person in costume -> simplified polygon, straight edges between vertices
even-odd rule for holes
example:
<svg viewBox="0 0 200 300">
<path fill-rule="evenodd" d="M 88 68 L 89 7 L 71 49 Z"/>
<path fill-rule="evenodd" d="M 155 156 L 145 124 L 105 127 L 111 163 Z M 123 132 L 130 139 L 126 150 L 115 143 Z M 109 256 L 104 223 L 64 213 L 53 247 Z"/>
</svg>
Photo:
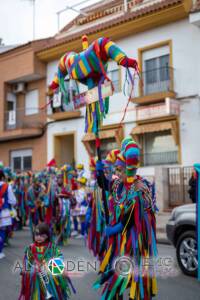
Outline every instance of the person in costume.
<svg viewBox="0 0 200 300">
<path fill-rule="evenodd" d="M 78 190 L 75 193 L 76 202 L 77 202 L 76 206 L 74 210 L 76 212 L 79 219 L 81 230 L 80 234 L 75 237 L 78 238 L 84 238 L 86 232 L 85 223 L 85 219 L 86 213 L 88 206 L 87 192 L 86 188 L 87 180 L 85 177 L 82 177 L 77 179 L 78 186 Z"/>
<path fill-rule="evenodd" d="M 34 231 L 35 227 L 36 226 L 40 223 L 44 221 L 45 207 L 48 203 L 48 197 L 46 193 L 46 189 L 43 183 L 42 182 L 42 178 L 39 173 L 34 175 L 32 184 L 28 190 L 27 200 L 29 209 L 29 218 L 31 231 L 33 236 Z"/>
<path fill-rule="evenodd" d="M 143 179 L 136 174 L 140 158 L 140 150 L 136 142 L 129 137 L 122 142 L 122 147 L 116 163 L 119 178 L 113 181 L 111 191 L 110 207 L 109 208 L 112 212 L 109 222 L 105 230 L 105 234 L 108 240 L 107 249 L 106 253 L 100 267 L 99 277 L 94 286 L 96 289 L 103 286 L 102 295 L 101 299 L 109 300 L 116 299 L 123 299 L 123 293 L 128 287 L 130 290 L 129 295 L 129 299 L 136 300 L 151 300 L 157 293 L 157 285 L 154 268 L 152 263 L 144 267 L 144 259 L 155 259 L 157 255 L 155 209 L 152 199 L 151 192 Z M 121 274 L 122 270 L 117 267 L 117 259 L 126 256 L 133 262 L 134 268 L 130 268 L 126 274 Z"/>
<path fill-rule="evenodd" d="M 108 153 L 106 159 L 102 162 L 96 160 L 94 164 L 93 160 L 91 160 L 90 164 L 93 169 L 95 169 L 96 183 L 94 191 L 93 201 L 89 205 L 86 215 L 86 226 L 88 229 L 88 244 L 89 250 L 91 250 L 94 256 L 98 258 L 100 262 L 103 259 L 106 245 L 106 239 L 104 235 L 105 227 L 105 215 L 104 208 L 102 202 L 102 193 L 101 189 L 103 188 L 101 177 L 100 179 L 101 171 L 103 174 L 101 175 L 105 176 L 105 180 L 107 185 L 106 192 L 106 199 L 109 205 L 109 199 L 110 193 L 111 183 L 114 178 L 113 170 L 113 166 L 116 160 L 119 149 L 114 149 Z"/>
<path fill-rule="evenodd" d="M 14 184 L 14 191 L 17 201 L 17 206 L 16 204 L 17 211 L 18 225 L 18 229 L 20 229 L 21 230 L 26 221 L 25 201 L 25 180 L 24 176 L 20 175 L 17 175 Z"/>
<path fill-rule="evenodd" d="M 47 166 L 44 171 L 46 179 L 46 193 L 48 197 L 48 205 L 46 206 L 45 219 L 45 223 L 47 223 L 50 227 L 52 233 L 53 231 L 53 224 L 55 220 L 56 216 L 56 185 L 57 187 L 56 178 L 56 168 L 53 166 Z M 49 164 L 51 165 L 51 161 Z"/>
<path fill-rule="evenodd" d="M 11 207 L 12 205 L 16 205 L 16 199 L 12 189 L 12 186 L 7 184 L 5 181 L 5 177 L 4 173 L 1 169 L 0 172 L 0 259 L 4 258 L 5 254 L 2 252 L 7 235 L 9 226 L 12 226 Z"/>
<path fill-rule="evenodd" d="M 34 241 L 31 245 L 26 248 L 24 257 L 23 262 L 23 270 L 22 275 L 20 296 L 19 296 L 18 300 L 42 300 L 46 299 L 57 300 L 66 300 L 70 298 L 72 291 L 75 293 L 75 290 L 69 277 L 65 271 L 61 274 L 57 275 L 53 275 L 48 268 L 48 264 L 52 258 L 60 258 L 63 262 L 64 258 L 60 250 L 56 245 L 51 242 L 50 235 L 49 227 L 46 223 L 42 223 L 37 226 L 34 235 Z"/>
<path fill-rule="evenodd" d="M 84 178 L 82 177 L 86 178 L 88 177 L 87 174 L 86 169 L 85 171 L 84 165 L 80 163 L 80 165 L 79 163 L 76 167 L 77 171 L 77 179 L 80 178 Z"/>
<path fill-rule="evenodd" d="M 87 181 L 87 187 L 89 191 L 93 193 L 95 189 L 96 185 L 96 158 L 94 157 L 90 157 L 89 166 L 90 175 Z"/>
<path fill-rule="evenodd" d="M 57 205 L 58 210 L 57 211 L 56 225 L 57 239 L 58 242 L 66 244 L 69 237 L 70 237 L 71 225 L 70 217 L 71 201 L 72 195 L 64 182 L 64 175 L 62 171 L 57 174 L 57 187 L 56 191 Z"/>
<path fill-rule="evenodd" d="M 71 214 L 73 222 L 73 229 L 71 233 L 71 237 L 75 237 L 78 236 L 79 225 L 79 221 L 78 217 L 79 213 L 77 209 L 77 203 L 76 196 L 78 189 L 78 184 L 77 180 L 78 178 L 81 174 L 84 168 L 83 164 L 78 164 L 73 172 L 73 176 L 70 181 L 70 187 L 74 196 L 75 202 L 72 206 Z"/>
</svg>

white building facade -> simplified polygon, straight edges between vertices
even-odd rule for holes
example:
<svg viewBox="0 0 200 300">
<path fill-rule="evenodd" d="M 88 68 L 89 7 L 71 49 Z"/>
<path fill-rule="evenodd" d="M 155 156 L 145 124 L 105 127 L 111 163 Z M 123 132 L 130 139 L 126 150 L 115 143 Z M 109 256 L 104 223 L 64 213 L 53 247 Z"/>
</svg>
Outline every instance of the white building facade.
<svg viewBox="0 0 200 300">
<path fill-rule="evenodd" d="M 182 166 L 188 167 L 200 161 L 200 61 L 199 57 L 200 49 L 200 25 L 198 21 L 199 11 L 191 12 L 192 1 L 172 1 L 129 1 L 130 15 L 148 7 L 151 4 L 156 6 L 155 11 L 151 12 L 151 21 L 146 25 L 149 15 L 141 17 L 141 25 L 135 24 L 134 17 L 126 20 L 126 15 L 123 11 L 123 1 L 111 1 L 110 7 L 105 7 L 103 11 L 115 11 L 109 15 L 97 16 L 94 21 L 87 22 L 87 17 L 78 17 L 70 28 L 64 30 L 56 36 L 57 45 L 72 35 L 77 35 L 80 30 L 79 45 L 79 52 L 81 48 L 81 25 L 92 30 L 98 22 L 103 23 L 118 17 L 124 20 L 115 28 L 115 19 L 109 37 L 130 57 L 138 59 L 143 81 L 135 80 L 134 94 L 128 107 L 120 138 L 131 135 L 139 141 L 143 152 L 141 174 L 155 177 L 157 167 Z M 48 150 L 47 156 L 49 160 L 58 156 L 61 164 L 69 158 L 67 162 L 84 163 L 87 169 L 89 155 L 94 154 L 94 139 L 84 135 L 84 108 L 74 117 L 69 115 L 65 118 L 58 119 L 48 126 L 47 136 Z M 113 80 L 117 91 L 110 98 L 110 106 L 109 113 L 104 121 L 102 140 L 103 153 L 120 144 L 120 140 L 115 136 L 129 97 L 124 95 L 125 69 L 110 61 L 109 66 L 109 75 Z M 58 59 L 47 58 L 47 86 L 51 83 L 58 66 Z M 90 41 L 99 36 L 108 36 L 109 30 L 103 28 L 98 32 L 97 36 L 88 34 Z M 93 6 L 87 9 L 91 14 L 101 9 Z M 68 42 L 62 49 L 68 51 Z M 121 30 L 122 34 L 117 34 L 115 30 Z M 56 114 L 50 114 L 50 119 Z M 116 5 L 118 10 L 113 9 Z M 170 17 L 166 18 L 169 13 Z"/>
</svg>

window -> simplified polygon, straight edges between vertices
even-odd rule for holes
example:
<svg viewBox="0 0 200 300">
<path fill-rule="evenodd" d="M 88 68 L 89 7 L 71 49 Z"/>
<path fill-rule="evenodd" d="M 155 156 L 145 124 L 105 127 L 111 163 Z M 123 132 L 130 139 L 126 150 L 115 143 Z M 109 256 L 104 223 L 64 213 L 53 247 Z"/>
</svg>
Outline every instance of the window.
<svg viewBox="0 0 200 300">
<path fill-rule="evenodd" d="M 147 94 L 155 92 L 169 91 L 170 86 L 169 57 L 169 55 L 164 55 L 166 56 L 163 56 L 146 60 L 145 61 L 145 71 L 144 75 L 145 85 L 145 93 Z"/>
<path fill-rule="evenodd" d="M 143 84 L 144 82 L 143 90 L 143 94 L 146 95 L 153 93 L 162 92 L 166 92 L 170 90 L 172 76 L 170 76 L 172 71 L 172 69 L 170 72 L 170 48 L 169 44 L 161 47 L 151 48 L 147 50 L 141 50 L 142 52 L 142 58 L 143 80 Z"/>
<path fill-rule="evenodd" d="M 107 155 L 110 151 L 114 149 L 118 149 L 119 147 L 117 143 L 115 138 L 114 137 L 112 138 L 101 139 L 101 147 L 100 145 L 102 159 L 105 159 Z M 90 146 L 92 151 L 92 155 L 95 156 L 96 154 L 96 144 L 95 140 L 91 141 L 90 142 Z"/>
<path fill-rule="evenodd" d="M 114 149 L 118 149 L 119 147 L 117 143 L 115 138 L 107 138 L 109 139 L 105 139 L 101 140 L 101 154 L 103 158 L 106 158 L 107 154 L 112 150 Z"/>
<path fill-rule="evenodd" d="M 114 93 L 116 93 L 120 92 L 120 82 L 119 69 L 115 69 L 117 70 L 113 70 L 109 72 L 108 77 L 112 80 L 114 87 Z"/>
<path fill-rule="evenodd" d="M 13 170 L 16 171 L 21 171 L 21 157 L 13 157 Z"/>
<path fill-rule="evenodd" d="M 34 90 L 27 92 L 25 96 L 25 113 L 26 115 L 30 115 L 37 114 L 39 111 L 39 91 L 37 90 Z"/>
<path fill-rule="evenodd" d="M 32 168 L 32 156 L 26 156 L 24 157 L 23 158 L 23 169 L 26 170 L 31 170 Z"/>
<path fill-rule="evenodd" d="M 178 146 L 176 145 L 173 137 L 170 130 L 166 130 L 161 132 L 145 133 L 142 138 L 143 140 L 143 151 L 144 149 L 143 161 L 144 165 L 151 165 L 170 164 L 177 163 L 178 161 Z"/>
<path fill-rule="evenodd" d="M 117 62 L 109 61 L 108 68 L 108 77 L 112 80 L 114 87 L 114 93 L 117 93 L 121 91 L 120 73 L 120 71 L 119 66 L 115 63 Z"/>
<path fill-rule="evenodd" d="M 11 154 L 11 166 L 13 171 L 16 172 L 27 171 L 32 169 L 32 150 L 26 149 L 28 150 L 20 150 L 12 151 Z"/>
</svg>

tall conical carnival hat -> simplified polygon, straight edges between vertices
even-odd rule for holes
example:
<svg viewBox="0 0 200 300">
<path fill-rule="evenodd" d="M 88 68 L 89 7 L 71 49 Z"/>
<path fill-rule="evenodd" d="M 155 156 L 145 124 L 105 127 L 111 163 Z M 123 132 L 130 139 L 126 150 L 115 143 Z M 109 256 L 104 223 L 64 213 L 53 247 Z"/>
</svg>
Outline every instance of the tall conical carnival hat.
<svg viewBox="0 0 200 300">
<path fill-rule="evenodd" d="M 122 153 L 125 149 L 126 145 L 130 142 L 135 142 L 131 136 L 127 136 L 129 137 L 124 138 L 121 143 L 121 151 Z"/>
<path fill-rule="evenodd" d="M 120 152 L 120 150 L 118 149 L 114 149 L 110 151 L 107 155 L 105 160 L 104 161 L 104 167 L 111 168 L 115 165 L 117 158 Z"/>
<path fill-rule="evenodd" d="M 122 152 L 122 154 L 126 162 L 126 169 L 127 181 L 128 183 L 132 183 L 134 181 L 134 177 L 136 173 L 137 168 L 140 166 L 140 157 L 141 153 L 138 145 L 132 138 L 132 141 L 129 140 L 128 142 L 124 144 L 124 148 Z"/>
<path fill-rule="evenodd" d="M 118 149 L 114 149 L 110 151 L 106 157 L 106 158 L 105 160 L 109 163 L 114 164 L 116 161 L 117 157 L 120 152 L 120 150 Z"/>
<path fill-rule="evenodd" d="M 96 170 L 96 162 L 97 158 L 95 157 L 90 157 L 89 164 L 89 168 L 91 172 L 97 171 Z"/>
</svg>

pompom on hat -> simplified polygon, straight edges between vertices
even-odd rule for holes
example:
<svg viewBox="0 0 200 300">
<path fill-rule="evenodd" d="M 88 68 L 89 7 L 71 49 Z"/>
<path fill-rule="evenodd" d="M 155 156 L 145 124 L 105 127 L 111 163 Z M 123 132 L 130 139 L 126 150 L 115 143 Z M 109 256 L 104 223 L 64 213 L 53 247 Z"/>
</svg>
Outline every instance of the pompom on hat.
<svg viewBox="0 0 200 300">
<path fill-rule="evenodd" d="M 84 165 L 80 163 L 75 167 L 79 170 L 83 170 L 84 169 Z"/>
<path fill-rule="evenodd" d="M 67 173 L 71 171 L 72 170 L 72 166 L 68 164 L 64 164 L 61 168 L 62 173 L 63 172 L 67 172 Z"/>
<path fill-rule="evenodd" d="M 77 179 L 77 182 L 82 184 L 85 185 L 86 185 L 87 181 L 87 178 L 83 177 L 81 177 Z"/>
</svg>

